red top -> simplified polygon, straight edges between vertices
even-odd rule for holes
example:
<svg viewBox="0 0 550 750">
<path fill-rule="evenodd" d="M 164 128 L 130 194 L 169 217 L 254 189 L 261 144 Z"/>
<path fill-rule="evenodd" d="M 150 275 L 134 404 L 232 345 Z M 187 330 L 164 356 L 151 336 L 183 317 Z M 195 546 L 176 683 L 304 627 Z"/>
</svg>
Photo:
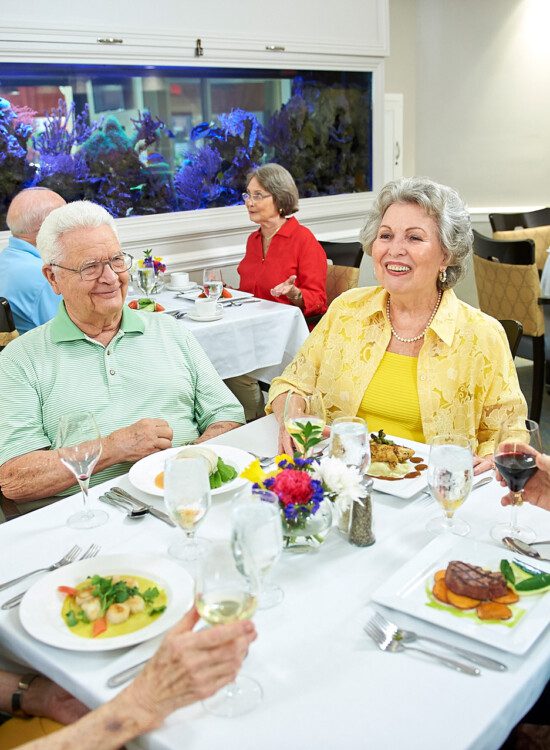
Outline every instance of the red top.
<svg viewBox="0 0 550 750">
<path fill-rule="evenodd" d="M 325 252 L 310 230 L 300 224 L 295 218 L 291 217 L 286 221 L 272 238 L 265 259 L 263 259 L 261 229 L 254 232 L 248 237 L 245 255 L 237 269 L 240 276 L 240 290 L 252 293 L 256 297 L 285 304 L 292 304 L 286 296 L 274 297 L 270 294 L 270 289 L 285 281 L 290 275 L 297 275 L 295 286 L 301 290 L 304 304 L 303 312 L 305 316 L 324 313 L 327 309 L 326 288 L 327 261 Z"/>
</svg>

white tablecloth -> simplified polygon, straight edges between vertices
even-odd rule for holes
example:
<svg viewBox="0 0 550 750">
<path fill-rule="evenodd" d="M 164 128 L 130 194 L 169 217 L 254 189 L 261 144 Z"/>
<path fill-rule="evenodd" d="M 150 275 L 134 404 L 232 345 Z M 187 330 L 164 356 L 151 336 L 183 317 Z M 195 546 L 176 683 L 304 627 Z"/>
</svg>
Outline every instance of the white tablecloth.
<svg viewBox="0 0 550 750">
<path fill-rule="evenodd" d="M 537 699 L 550 675 L 550 634 L 548 630 L 524 656 L 514 656 L 402 615 L 393 615 L 400 622 L 504 661 L 510 668 L 504 675 L 483 669 L 481 678 L 463 675 L 416 655 L 380 653 L 361 629 L 371 610 L 370 595 L 378 586 L 431 540 L 424 523 L 437 512 L 437 507 L 376 494 L 374 506 L 376 545 L 363 549 L 352 547 L 334 530 L 319 552 L 298 556 L 285 552 L 273 576 L 286 592 L 281 606 L 254 615 L 259 637 L 252 647 L 242 670 L 263 684 L 264 703 L 250 714 L 233 719 L 219 719 L 206 714 L 198 704 L 172 714 L 162 729 L 138 740 L 135 747 L 153 750 L 208 750 L 223 747 L 257 750 L 355 749 L 390 750 L 497 750 L 511 729 Z M 75 532 L 64 525 L 65 518 L 82 502 L 75 496 L 0 526 L 0 578 L 5 579 L 55 559 L 73 544 L 101 543 L 103 553 L 134 552 L 164 554 L 170 541 L 182 533 L 150 517 L 131 522 L 115 509 L 109 509 L 110 522 L 99 529 Z M 20 625 L 17 610 L 0 613 L 0 643 L 8 645 L 13 654 L 45 672 L 90 705 L 96 707 L 114 694 L 105 687 L 107 677 L 151 655 L 157 644 L 151 641 L 131 649 L 93 655 L 58 650 L 41 644 L 28 637 Z M 494 483 L 476 491 L 459 512 L 472 526 L 472 537 L 490 544 L 489 529 L 497 521 L 508 517 L 509 510 L 500 506 L 501 489 Z M 272 415 L 227 434 L 214 441 L 271 455 L 275 449 L 276 426 Z M 206 537 L 228 537 L 231 500 L 218 497 L 199 532 Z M 520 514 L 537 529 L 541 538 L 550 538 L 550 513 L 525 505 Z M 0 596 L 1 601 L 18 592 L 15 586 Z M 126 477 L 116 482 L 132 490 Z M 96 486 L 90 493 L 95 498 L 102 490 Z"/>
<path fill-rule="evenodd" d="M 224 306 L 222 319 L 211 322 L 196 322 L 185 317 L 180 320 L 196 337 L 222 378 L 226 378 L 249 373 L 266 382 L 279 374 L 293 358 L 309 333 L 303 314 L 297 307 L 262 300 L 258 302 L 246 303 L 240 306 Z M 175 293 L 164 291 L 154 297 L 168 310 L 191 310 L 194 303 L 176 297 Z"/>
</svg>

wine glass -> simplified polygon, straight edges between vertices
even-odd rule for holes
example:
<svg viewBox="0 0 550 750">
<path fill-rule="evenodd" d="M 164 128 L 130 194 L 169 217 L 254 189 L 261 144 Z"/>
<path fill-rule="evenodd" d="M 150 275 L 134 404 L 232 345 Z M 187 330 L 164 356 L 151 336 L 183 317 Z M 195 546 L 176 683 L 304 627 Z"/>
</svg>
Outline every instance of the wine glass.
<svg viewBox="0 0 550 750">
<path fill-rule="evenodd" d="M 326 422 L 326 415 L 322 395 L 319 391 L 315 390 L 312 394 L 304 396 L 291 392 L 287 394 L 284 410 L 284 424 L 286 430 L 293 440 L 298 452 L 304 457 L 312 456 L 315 444 L 321 440 Z M 315 442 L 312 446 L 311 439 Z"/>
<path fill-rule="evenodd" d="M 174 542 L 169 548 L 169 554 L 179 560 L 190 562 L 202 557 L 210 544 L 209 540 L 195 537 L 197 527 L 201 523 L 210 507 L 211 501 L 211 492 L 208 471 L 205 461 L 201 458 L 178 459 L 174 458 L 165 462 L 164 479 L 164 501 L 171 519 L 185 532 L 185 540 Z"/>
<path fill-rule="evenodd" d="M 87 529 L 96 527 L 106 523 L 109 517 L 105 511 L 98 509 L 91 510 L 88 506 L 88 490 L 90 478 L 102 452 L 101 435 L 93 414 L 85 411 L 66 414 L 61 417 L 59 422 L 55 444 L 61 461 L 75 476 L 81 489 L 84 509 L 70 516 L 66 522 L 69 527 L 79 529 Z"/>
<path fill-rule="evenodd" d="M 430 520 L 426 526 L 427 530 L 434 533 L 449 532 L 461 536 L 467 535 L 470 530 L 469 524 L 463 520 L 454 518 L 455 512 L 465 501 L 470 494 L 473 476 L 473 458 L 469 439 L 461 435 L 448 434 L 434 437 L 430 442 L 430 450 L 427 475 L 429 488 L 433 496 L 443 509 L 445 515 Z"/>
<path fill-rule="evenodd" d="M 494 461 L 499 472 L 514 496 L 511 510 L 509 523 L 502 523 L 495 525 L 491 531 L 492 538 L 500 542 L 504 536 L 510 536 L 529 544 L 536 539 L 536 532 L 528 526 L 518 525 L 517 516 L 517 507 L 523 503 L 523 492 L 526 482 L 537 470 L 535 452 L 542 452 L 542 447 L 539 426 L 535 421 L 527 419 L 524 427 L 508 423 L 500 426 L 495 443 Z"/>
<path fill-rule="evenodd" d="M 329 455 L 340 459 L 348 466 L 355 466 L 362 475 L 367 469 L 370 463 L 370 441 L 366 421 L 359 417 L 339 417 L 332 422 L 331 429 Z"/>
<path fill-rule="evenodd" d="M 223 280 L 221 270 L 217 268 L 206 268 L 203 272 L 203 287 L 206 297 L 217 302 L 222 294 L 223 288 Z"/>
<path fill-rule="evenodd" d="M 260 590 L 258 604 L 258 609 L 268 609 L 281 603 L 284 598 L 284 593 L 282 589 L 268 580 L 270 572 L 282 553 L 283 545 L 283 536 L 279 500 L 276 494 L 266 490 L 257 489 L 252 491 L 253 499 L 257 502 L 248 502 L 237 505 L 233 511 L 232 539 L 233 553 L 239 566 L 242 546 L 247 549 L 257 570 L 260 581 Z"/>
<path fill-rule="evenodd" d="M 258 576 L 246 547 L 241 543 L 238 564 L 232 552 L 232 545 L 226 542 L 213 544 L 205 555 L 196 576 L 196 586 L 195 605 L 202 618 L 211 625 L 225 624 L 249 618 L 254 614 L 257 605 L 258 587 Z M 240 675 L 237 679 L 210 698 L 203 701 L 204 709 L 215 715 L 225 717 L 238 716 L 255 708 L 262 699 L 262 690 L 260 685 L 253 679 Z"/>
<path fill-rule="evenodd" d="M 135 281 L 136 285 L 139 289 L 146 297 L 150 297 L 154 292 L 157 282 L 154 267 L 138 267 L 135 276 Z"/>
</svg>

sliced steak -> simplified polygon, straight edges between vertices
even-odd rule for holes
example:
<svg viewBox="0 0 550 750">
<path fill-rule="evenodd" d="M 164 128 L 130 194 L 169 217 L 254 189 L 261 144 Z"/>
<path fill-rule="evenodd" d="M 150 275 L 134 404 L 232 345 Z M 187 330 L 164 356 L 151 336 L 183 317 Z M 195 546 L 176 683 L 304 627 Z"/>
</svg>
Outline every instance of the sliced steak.
<svg viewBox="0 0 550 750">
<path fill-rule="evenodd" d="M 451 561 L 446 568 L 445 581 L 448 588 L 456 594 L 482 600 L 488 600 L 507 594 L 507 583 L 502 573 L 484 570 L 480 567 L 460 561 Z"/>
</svg>

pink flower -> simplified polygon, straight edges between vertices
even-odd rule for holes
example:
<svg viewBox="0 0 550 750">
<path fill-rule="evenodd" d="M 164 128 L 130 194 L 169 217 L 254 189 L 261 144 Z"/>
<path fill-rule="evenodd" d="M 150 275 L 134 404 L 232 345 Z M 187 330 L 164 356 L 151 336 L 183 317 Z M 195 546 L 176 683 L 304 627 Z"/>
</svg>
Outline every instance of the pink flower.
<svg viewBox="0 0 550 750">
<path fill-rule="evenodd" d="M 308 473 L 294 469 L 285 469 L 275 477 L 270 489 L 277 494 L 282 505 L 286 506 L 291 504 L 304 505 L 310 501 L 314 493 L 314 487 L 312 486 L 311 479 Z"/>
</svg>

